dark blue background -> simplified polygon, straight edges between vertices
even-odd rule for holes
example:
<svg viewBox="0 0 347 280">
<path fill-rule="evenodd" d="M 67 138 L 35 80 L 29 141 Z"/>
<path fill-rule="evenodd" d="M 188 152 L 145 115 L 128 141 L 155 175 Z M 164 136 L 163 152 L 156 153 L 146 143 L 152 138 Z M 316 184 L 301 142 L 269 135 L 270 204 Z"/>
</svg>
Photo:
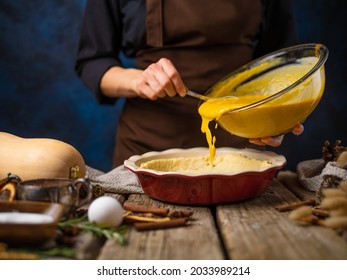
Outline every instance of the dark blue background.
<svg viewBox="0 0 347 280">
<path fill-rule="evenodd" d="M 51 137 L 70 143 L 82 153 L 88 165 L 106 171 L 111 169 L 112 154 L 118 114 L 122 104 L 111 106 L 99 106 L 92 94 L 82 83 L 74 72 L 74 64 L 79 35 L 79 31 L 86 0 L 51 0 L 47 1 L 31 0 L 0 0 L 0 131 L 5 131 L 23 137 Z M 295 0 L 294 5 L 301 42 L 317 42 L 325 44 L 331 52 L 326 67 L 327 84 L 324 96 L 318 107 L 306 121 L 304 134 L 297 138 L 288 133 L 282 146 L 274 150 L 286 156 L 288 161 L 287 168 L 294 170 L 298 161 L 321 157 L 321 149 L 323 141 L 341 139 L 343 144 L 347 145 L 347 116 L 345 112 L 347 108 L 347 84 L 345 67 L 347 48 L 346 16 L 347 12 L 343 0 Z"/>
</svg>

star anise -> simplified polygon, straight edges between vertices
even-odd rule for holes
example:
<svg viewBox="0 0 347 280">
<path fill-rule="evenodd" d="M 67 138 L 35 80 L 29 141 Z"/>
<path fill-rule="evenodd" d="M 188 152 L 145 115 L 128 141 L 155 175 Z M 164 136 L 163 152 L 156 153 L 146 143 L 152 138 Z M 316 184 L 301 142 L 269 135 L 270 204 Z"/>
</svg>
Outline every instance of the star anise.
<svg viewBox="0 0 347 280">
<path fill-rule="evenodd" d="M 347 151 L 347 147 L 341 146 L 341 140 L 336 140 L 334 144 L 333 145 L 327 140 L 325 140 L 323 144 L 322 151 L 322 158 L 325 162 L 326 163 L 330 161 L 336 161 L 339 156 L 342 152 Z"/>
</svg>

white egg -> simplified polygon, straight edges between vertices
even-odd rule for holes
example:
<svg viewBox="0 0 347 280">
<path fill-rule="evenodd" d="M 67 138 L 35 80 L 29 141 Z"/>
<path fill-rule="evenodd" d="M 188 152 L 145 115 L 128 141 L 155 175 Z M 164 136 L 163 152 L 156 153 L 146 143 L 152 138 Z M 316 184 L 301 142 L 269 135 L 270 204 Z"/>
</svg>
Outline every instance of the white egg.
<svg viewBox="0 0 347 280">
<path fill-rule="evenodd" d="M 98 225 L 102 225 L 110 227 L 117 227 L 122 223 L 124 211 L 123 207 L 117 199 L 107 196 L 103 196 L 94 200 L 90 205 L 88 209 L 88 220 L 97 224 Z"/>
</svg>

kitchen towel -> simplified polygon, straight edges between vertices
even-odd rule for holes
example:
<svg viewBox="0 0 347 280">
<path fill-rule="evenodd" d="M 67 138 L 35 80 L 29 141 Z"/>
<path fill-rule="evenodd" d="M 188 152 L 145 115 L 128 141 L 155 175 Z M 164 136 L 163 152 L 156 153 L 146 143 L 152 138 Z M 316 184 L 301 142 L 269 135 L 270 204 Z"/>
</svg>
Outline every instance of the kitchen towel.
<svg viewBox="0 0 347 280">
<path fill-rule="evenodd" d="M 314 160 L 309 160 L 301 162 L 297 165 L 297 169 L 298 179 L 302 186 L 308 190 L 313 191 L 318 191 L 321 187 L 323 180 L 324 176 L 335 176 L 343 180 L 347 180 L 347 170 L 337 167 L 335 161 L 332 161 L 325 163 L 323 159 L 318 159 Z"/>
<path fill-rule="evenodd" d="M 144 193 L 139 181 L 137 175 L 122 165 L 106 173 L 88 166 L 87 167 L 86 177 L 88 178 L 93 185 L 100 185 L 106 192 L 120 194 L 140 194 Z"/>
</svg>

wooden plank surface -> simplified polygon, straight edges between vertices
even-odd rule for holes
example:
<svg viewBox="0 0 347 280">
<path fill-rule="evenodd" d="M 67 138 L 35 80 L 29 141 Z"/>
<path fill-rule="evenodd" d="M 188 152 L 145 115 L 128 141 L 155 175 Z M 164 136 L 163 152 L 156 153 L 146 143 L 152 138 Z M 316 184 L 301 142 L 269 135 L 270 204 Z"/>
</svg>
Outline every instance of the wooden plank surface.
<svg viewBox="0 0 347 280">
<path fill-rule="evenodd" d="M 168 204 L 151 199 L 145 195 L 131 195 L 127 201 L 149 206 L 162 207 L 168 207 L 175 210 L 190 209 L 194 211 L 192 218 L 188 226 L 170 229 L 146 231 L 137 231 L 130 226 L 127 238 L 129 244 L 122 246 L 111 240 L 108 240 L 103 247 L 97 259 L 105 259 L 109 260 L 122 259 L 136 260 L 147 259 L 159 260 L 190 259 L 208 259 L 215 260 L 224 259 L 224 253 L 212 215 L 208 207 L 197 207 L 183 206 Z"/>
<path fill-rule="evenodd" d="M 287 188 L 297 197 L 301 200 L 316 199 L 317 201 L 317 197 L 315 192 L 307 190 L 300 184 L 297 174 L 291 171 L 287 170 L 286 171 L 282 171 L 278 173 L 277 179 Z"/>
<path fill-rule="evenodd" d="M 82 233 L 77 237 L 77 241 L 74 247 L 76 254 L 75 258 L 79 260 L 94 260 L 98 258 L 99 253 L 105 242 L 105 239 L 94 234 L 88 233 Z M 125 195 L 110 193 L 105 193 L 105 196 L 110 196 L 116 198 L 119 202 L 123 204 L 126 199 Z M 87 210 L 90 204 L 89 202 L 88 204 L 81 207 L 80 209 L 82 209 Z"/>
<path fill-rule="evenodd" d="M 217 207 L 217 221 L 226 250 L 228 258 L 233 259 L 297 259 L 301 260 L 308 259 L 347 259 L 347 243 L 333 230 L 319 226 L 300 226 L 288 219 L 288 212 L 281 213 L 273 208 L 277 205 L 299 201 L 292 192 L 291 192 L 279 182 L 275 180 L 267 192 L 260 196 L 251 200 Z"/>
</svg>

